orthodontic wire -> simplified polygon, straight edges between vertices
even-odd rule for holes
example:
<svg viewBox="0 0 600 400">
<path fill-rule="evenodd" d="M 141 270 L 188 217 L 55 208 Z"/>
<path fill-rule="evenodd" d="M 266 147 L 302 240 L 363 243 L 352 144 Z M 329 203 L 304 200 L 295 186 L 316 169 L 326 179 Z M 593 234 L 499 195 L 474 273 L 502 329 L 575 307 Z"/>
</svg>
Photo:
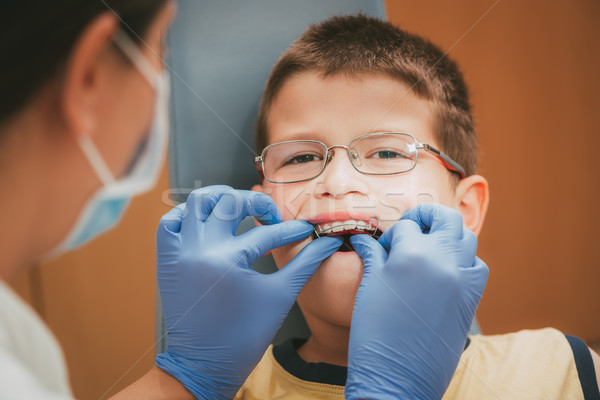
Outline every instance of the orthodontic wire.
<svg viewBox="0 0 600 400">
<path fill-rule="evenodd" d="M 369 236 L 374 237 L 377 232 L 378 227 L 379 225 L 379 221 L 377 218 L 373 217 L 369 219 L 369 224 L 371 221 L 371 220 L 375 219 L 376 223 L 375 228 L 371 234 L 371 235 Z M 319 238 L 321 237 L 317 231 L 316 228 L 316 226 L 314 226 L 313 230 L 318 239 Z"/>
</svg>

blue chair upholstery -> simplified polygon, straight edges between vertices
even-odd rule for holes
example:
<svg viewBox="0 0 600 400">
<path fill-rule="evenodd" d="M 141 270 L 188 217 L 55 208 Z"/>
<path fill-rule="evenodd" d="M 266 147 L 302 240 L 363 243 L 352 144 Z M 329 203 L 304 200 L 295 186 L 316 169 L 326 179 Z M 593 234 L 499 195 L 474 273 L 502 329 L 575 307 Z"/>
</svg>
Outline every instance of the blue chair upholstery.
<svg viewBox="0 0 600 400">
<path fill-rule="evenodd" d="M 309 25 L 337 14 L 360 13 L 385 18 L 384 0 L 265 0 L 243 1 L 221 0 L 180 0 L 178 14 L 169 34 L 171 80 L 172 84 L 171 103 L 171 134 L 169 148 L 169 167 L 172 199 L 182 202 L 193 189 L 215 184 L 223 184 L 246 190 L 260 181 L 253 162 L 254 157 L 253 128 L 261 95 L 272 66 L 284 51 Z M 310 333 L 296 305 L 273 342 L 279 343 L 290 337 L 307 337 Z M 262 258 L 252 267 L 263 272 L 272 272 L 275 268 L 271 256 Z M 159 307 L 158 312 L 157 337 L 162 339 L 157 346 L 158 352 L 165 348 L 162 320 Z M 252 222 L 247 219 L 239 229 L 244 230 L 252 227 Z"/>
</svg>

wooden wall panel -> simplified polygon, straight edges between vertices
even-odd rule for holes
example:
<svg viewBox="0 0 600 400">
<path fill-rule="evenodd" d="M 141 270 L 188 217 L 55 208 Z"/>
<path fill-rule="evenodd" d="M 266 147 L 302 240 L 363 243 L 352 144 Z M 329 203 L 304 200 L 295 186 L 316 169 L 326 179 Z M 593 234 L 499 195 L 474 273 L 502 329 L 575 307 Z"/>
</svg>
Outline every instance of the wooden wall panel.
<svg viewBox="0 0 600 400">
<path fill-rule="evenodd" d="M 410 31 L 424 35 L 442 47 L 461 66 L 470 87 L 481 145 L 481 173 L 489 179 L 491 190 L 490 210 L 480 239 L 479 255 L 490 267 L 490 278 L 478 315 L 485 333 L 497 333 L 529 328 L 552 326 L 590 341 L 600 341 L 600 293 L 600 263 L 597 258 L 600 217 L 600 158 L 597 153 L 600 143 L 600 78 L 600 2 L 584 0 L 564 2 L 538 0 L 523 2 L 514 0 L 490 1 L 460 0 L 451 2 L 390 0 L 386 2 L 389 20 Z"/>
<path fill-rule="evenodd" d="M 32 287 L 31 270 L 28 270 L 17 276 L 15 282 L 9 282 L 10 286 L 28 303 L 34 307 L 38 313 L 42 314 L 37 308 L 33 306 L 32 292 L 35 290 Z"/>
<path fill-rule="evenodd" d="M 155 276 L 155 234 L 159 218 L 171 208 L 162 202 L 162 194 L 168 187 L 166 168 L 156 189 L 144 195 L 134 199 L 119 226 L 82 248 L 42 266 L 41 277 L 44 308 L 43 316 L 57 337 L 65 352 L 74 394 L 80 399 L 103 399 L 126 386 L 149 370 L 154 361 Z"/>
</svg>

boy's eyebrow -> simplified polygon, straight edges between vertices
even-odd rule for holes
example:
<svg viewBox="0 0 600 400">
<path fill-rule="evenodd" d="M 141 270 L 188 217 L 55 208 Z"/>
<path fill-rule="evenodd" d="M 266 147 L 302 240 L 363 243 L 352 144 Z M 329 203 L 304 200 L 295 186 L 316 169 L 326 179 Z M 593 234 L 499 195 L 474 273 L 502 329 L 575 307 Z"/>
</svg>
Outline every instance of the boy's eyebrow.
<svg viewBox="0 0 600 400">
<path fill-rule="evenodd" d="M 328 142 L 328 132 L 306 131 L 304 132 L 300 131 L 290 134 L 281 135 L 275 140 L 270 140 L 269 144 L 279 142 L 295 140 L 315 140 L 320 141 L 324 143 Z"/>
<path fill-rule="evenodd" d="M 326 133 L 322 134 L 320 134 L 317 132 L 296 132 L 290 135 L 286 135 L 285 140 L 296 140 L 313 139 L 316 137 L 321 137 L 319 136 L 325 135 L 326 137 Z"/>
<path fill-rule="evenodd" d="M 372 129 L 364 132 L 363 134 L 380 133 L 392 132 L 403 133 L 412 133 L 405 129 L 392 129 L 379 128 L 375 129 Z"/>
<path fill-rule="evenodd" d="M 419 133 L 411 131 L 410 129 L 398 129 L 392 128 L 388 129 L 382 128 L 375 128 L 377 129 L 372 129 L 368 131 L 364 132 L 364 134 L 379 133 L 384 133 L 388 132 L 395 133 L 406 133 L 411 135 L 415 137 L 415 139 L 419 142 L 423 142 L 421 141 Z"/>
<path fill-rule="evenodd" d="M 285 141 L 292 140 L 318 140 L 323 141 L 328 138 L 327 132 L 311 132 L 313 131 L 304 132 L 300 131 L 289 135 L 285 135 Z M 376 128 L 376 129 L 362 131 L 357 135 L 362 135 L 374 133 L 396 132 L 399 133 L 409 133 L 415 135 L 407 129 Z"/>
</svg>

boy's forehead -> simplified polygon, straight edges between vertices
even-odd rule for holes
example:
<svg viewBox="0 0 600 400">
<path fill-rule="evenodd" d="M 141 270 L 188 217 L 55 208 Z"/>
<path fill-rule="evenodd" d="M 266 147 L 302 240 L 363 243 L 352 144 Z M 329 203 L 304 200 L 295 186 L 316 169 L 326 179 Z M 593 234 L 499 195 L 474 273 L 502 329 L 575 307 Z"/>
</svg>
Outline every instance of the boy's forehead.
<svg viewBox="0 0 600 400">
<path fill-rule="evenodd" d="M 379 132 L 403 132 L 413 134 L 419 141 L 435 144 L 434 129 L 434 114 L 432 102 L 419 98 L 406 83 L 382 74 L 350 76 L 340 74 L 324 77 L 311 73 L 304 73 L 289 78 L 282 87 L 271 105 L 267 122 L 268 144 L 289 140 L 308 139 L 319 140 L 329 145 L 337 144 L 363 134 Z"/>
</svg>

